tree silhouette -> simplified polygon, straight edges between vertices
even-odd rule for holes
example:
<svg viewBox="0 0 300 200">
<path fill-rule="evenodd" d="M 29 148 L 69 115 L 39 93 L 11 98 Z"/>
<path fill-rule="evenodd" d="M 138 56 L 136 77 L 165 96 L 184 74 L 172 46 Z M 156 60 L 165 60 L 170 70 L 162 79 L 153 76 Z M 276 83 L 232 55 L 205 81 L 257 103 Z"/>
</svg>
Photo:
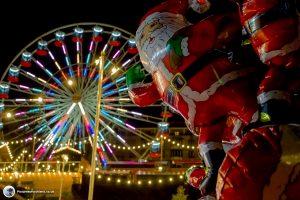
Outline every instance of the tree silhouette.
<svg viewBox="0 0 300 200">
<path fill-rule="evenodd" d="M 187 200 L 188 195 L 186 195 L 184 194 L 185 190 L 183 186 L 181 185 L 179 186 L 178 186 L 177 190 L 177 194 L 173 194 L 172 196 L 172 200 Z"/>
</svg>

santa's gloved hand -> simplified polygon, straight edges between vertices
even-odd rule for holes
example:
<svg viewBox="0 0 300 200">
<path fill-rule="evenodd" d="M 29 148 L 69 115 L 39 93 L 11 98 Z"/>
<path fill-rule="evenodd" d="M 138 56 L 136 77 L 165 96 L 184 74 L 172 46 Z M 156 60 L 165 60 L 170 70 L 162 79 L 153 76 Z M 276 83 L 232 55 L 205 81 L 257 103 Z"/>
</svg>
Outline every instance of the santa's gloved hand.
<svg viewBox="0 0 300 200">
<path fill-rule="evenodd" d="M 176 54 L 177 56 L 181 57 L 183 56 L 182 45 L 182 41 L 184 37 L 182 36 L 175 36 L 171 38 L 170 38 L 167 43 L 167 45 L 170 51 L 172 49 Z"/>
<path fill-rule="evenodd" d="M 143 70 L 142 72 L 142 67 L 139 63 L 138 65 L 132 67 L 127 71 L 126 76 L 126 82 L 127 86 L 133 85 L 141 82 L 144 80 L 146 75 L 145 74 Z"/>
</svg>

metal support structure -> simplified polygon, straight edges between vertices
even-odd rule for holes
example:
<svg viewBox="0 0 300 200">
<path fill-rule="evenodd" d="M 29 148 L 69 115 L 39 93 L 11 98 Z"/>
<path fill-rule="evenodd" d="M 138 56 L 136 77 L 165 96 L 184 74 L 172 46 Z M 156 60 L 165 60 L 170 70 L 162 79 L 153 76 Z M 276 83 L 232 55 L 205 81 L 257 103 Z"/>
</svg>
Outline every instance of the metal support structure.
<svg viewBox="0 0 300 200">
<path fill-rule="evenodd" d="M 88 200 L 93 200 L 94 187 L 95 171 L 96 165 L 96 161 L 97 145 L 99 128 L 100 106 L 101 103 L 102 89 L 103 74 L 104 68 L 105 57 L 105 53 L 103 50 L 101 53 L 99 67 L 99 77 L 98 81 L 97 100 L 96 108 L 95 125 L 93 143 L 92 155 L 91 166 L 91 173 L 90 177 L 89 186 Z"/>
<path fill-rule="evenodd" d="M 162 136 L 160 135 L 159 134 L 160 140 L 160 151 L 161 149 L 160 154 L 160 161 L 163 161 L 164 145 L 164 140 Z M 167 110 L 167 106 L 165 104 L 163 114 L 163 122 L 166 122 L 168 118 L 166 114 Z"/>
<path fill-rule="evenodd" d="M 61 172 L 60 181 L 60 185 L 59 200 L 63 199 L 62 198 L 62 194 L 63 186 L 63 174 L 65 170 L 64 171 L 65 166 L 68 162 L 68 157 L 66 156 L 67 157 L 63 158 L 62 168 Z"/>
<path fill-rule="evenodd" d="M 31 151 L 32 160 L 34 158 L 35 150 L 36 137 L 34 135 L 33 139 L 32 148 L 32 153 Z"/>
<path fill-rule="evenodd" d="M 161 148 L 160 157 L 160 161 L 163 161 L 163 154 L 164 148 L 163 150 L 164 145 L 164 141 L 163 137 L 160 137 L 160 150 Z"/>
<path fill-rule="evenodd" d="M 59 196 L 59 200 L 63 199 L 62 198 L 62 194 L 63 182 L 63 173 L 65 164 L 63 160 L 62 173 L 61 171 L 60 181 L 60 185 Z"/>
</svg>

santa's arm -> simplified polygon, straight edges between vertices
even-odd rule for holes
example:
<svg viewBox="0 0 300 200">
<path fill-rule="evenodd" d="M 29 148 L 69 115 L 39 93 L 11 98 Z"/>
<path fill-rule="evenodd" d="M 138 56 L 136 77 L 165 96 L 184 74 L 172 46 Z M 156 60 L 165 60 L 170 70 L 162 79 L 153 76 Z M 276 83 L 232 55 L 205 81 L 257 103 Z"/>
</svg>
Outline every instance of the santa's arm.
<svg viewBox="0 0 300 200">
<path fill-rule="evenodd" d="M 165 5 L 165 12 L 168 12 L 176 14 L 185 14 L 189 8 L 193 9 L 196 12 L 200 14 L 204 13 L 209 9 L 211 5 L 210 1 L 206 0 L 169 0 L 164 3 Z"/>
<path fill-rule="evenodd" d="M 160 4 L 147 12 L 145 16 L 143 17 L 141 21 L 144 21 L 145 18 L 151 14 L 155 12 L 167 12 L 175 14 L 180 14 L 185 15 L 189 8 L 193 9 L 195 12 L 199 13 L 203 13 L 207 11 L 210 7 L 210 2 L 207 0 L 200 0 L 202 1 L 196 0 L 168 0 L 166 1 L 165 1 Z"/>
<path fill-rule="evenodd" d="M 156 102 L 161 99 L 161 98 L 157 90 L 156 84 L 154 82 L 146 83 L 142 83 L 145 78 L 145 73 L 141 70 L 141 66 L 137 65 L 128 70 L 126 74 L 126 82 L 128 86 L 128 92 L 132 102 L 138 106 L 143 107 L 150 105 Z"/>
</svg>

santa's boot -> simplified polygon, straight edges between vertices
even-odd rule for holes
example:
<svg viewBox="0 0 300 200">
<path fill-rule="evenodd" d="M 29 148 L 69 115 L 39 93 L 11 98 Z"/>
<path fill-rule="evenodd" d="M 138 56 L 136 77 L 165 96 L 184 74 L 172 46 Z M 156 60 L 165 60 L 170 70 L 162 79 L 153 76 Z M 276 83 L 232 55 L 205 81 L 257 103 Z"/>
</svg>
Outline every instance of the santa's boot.
<svg viewBox="0 0 300 200">
<path fill-rule="evenodd" d="M 222 163 L 225 156 L 225 152 L 221 149 L 212 149 L 214 150 L 210 150 L 202 154 L 203 159 L 206 167 L 207 168 L 207 172 L 206 176 L 201 183 L 199 188 L 203 196 L 210 195 L 215 195 L 215 191 L 218 173 L 219 168 Z"/>
<path fill-rule="evenodd" d="M 209 195 L 202 197 L 198 200 L 216 200 L 218 199 L 214 196 Z"/>
<path fill-rule="evenodd" d="M 297 115 L 297 111 L 290 105 L 289 99 L 287 94 L 286 96 L 284 91 L 271 91 L 267 93 L 270 95 L 268 96 L 273 96 L 276 98 L 272 98 L 267 101 L 261 101 L 259 109 L 258 118 L 256 121 L 250 123 L 246 126 L 243 129 L 243 135 L 252 129 L 271 126 L 278 125 L 289 125 L 300 126 L 300 122 L 299 113 Z M 285 97 L 286 98 L 281 98 L 281 97 Z"/>
<path fill-rule="evenodd" d="M 288 91 L 288 70 L 281 68 L 270 68 L 261 82 L 259 88 L 257 99 L 259 106 L 258 112 L 258 117 L 255 121 L 248 124 L 243 130 L 244 134 L 252 129 L 257 128 L 277 125 L 284 124 L 300 124 L 297 118 L 299 118 L 292 108 L 290 101 L 291 97 Z"/>
</svg>

